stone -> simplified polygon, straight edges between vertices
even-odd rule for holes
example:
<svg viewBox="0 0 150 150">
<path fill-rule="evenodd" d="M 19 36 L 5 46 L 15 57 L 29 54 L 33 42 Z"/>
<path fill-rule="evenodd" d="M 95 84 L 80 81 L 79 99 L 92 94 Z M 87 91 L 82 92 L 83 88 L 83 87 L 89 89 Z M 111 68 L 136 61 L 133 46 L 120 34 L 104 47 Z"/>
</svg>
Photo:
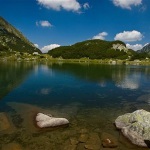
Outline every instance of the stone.
<svg viewBox="0 0 150 150">
<path fill-rule="evenodd" d="M 98 145 L 86 144 L 85 147 L 86 149 L 91 150 L 100 150 L 100 145 Z"/>
<path fill-rule="evenodd" d="M 79 138 L 79 142 L 84 143 L 88 140 L 88 134 L 81 134 Z"/>
<path fill-rule="evenodd" d="M 70 139 L 70 143 L 73 145 L 77 145 L 79 142 L 76 137 L 71 137 Z"/>
<path fill-rule="evenodd" d="M 0 113 L 0 132 L 8 129 L 11 127 L 10 123 L 6 114 L 4 113 Z"/>
<path fill-rule="evenodd" d="M 121 131 L 125 137 L 127 137 L 133 144 L 144 147 L 150 147 L 150 116 L 150 112 L 144 111 L 146 110 L 140 109 L 142 110 L 138 110 L 132 113 L 128 113 L 124 115 L 120 116 L 115 120 L 115 124 L 118 129 L 121 129 Z"/>
<path fill-rule="evenodd" d="M 101 140 L 102 138 L 102 146 L 106 148 L 116 148 L 118 146 L 118 142 L 116 138 L 112 135 L 107 133 L 102 133 Z"/>
<path fill-rule="evenodd" d="M 65 125 L 69 124 L 69 121 L 65 118 L 57 118 L 53 117 L 50 115 L 46 115 L 42 113 L 38 113 L 36 117 L 37 125 L 37 126 L 41 128 L 54 127 Z"/>
<path fill-rule="evenodd" d="M 86 143 L 85 144 L 85 148 L 91 150 L 99 150 L 101 146 L 101 142 L 99 137 L 97 133 L 91 133 L 93 134 L 89 134 L 89 137 Z"/>
<path fill-rule="evenodd" d="M 83 129 L 82 129 L 78 132 L 81 133 L 88 133 L 89 131 L 85 128 Z"/>
</svg>

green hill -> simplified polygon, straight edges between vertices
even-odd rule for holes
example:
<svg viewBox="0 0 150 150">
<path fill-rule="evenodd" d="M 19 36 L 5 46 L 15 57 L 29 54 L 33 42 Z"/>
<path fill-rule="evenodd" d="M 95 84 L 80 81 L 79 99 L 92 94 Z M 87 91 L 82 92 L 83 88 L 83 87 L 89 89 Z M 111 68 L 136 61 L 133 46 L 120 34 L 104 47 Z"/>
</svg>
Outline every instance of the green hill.
<svg viewBox="0 0 150 150">
<path fill-rule="evenodd" d="M 59 57 L 61 57 L 65 59 L 77 59 L 87 57 L 85 58 L 94 59 L 101 59 L 110 58 L 127 59 L 129 55 L 130 56 L 134 54 L 135 52 L 132 50 L 130 50 L 127 48 L 126 47 L 125 43 L 124 43 L 120 41 L 113 41 L 95 40 L 90 40 L 86 41 L 80 42 L 70 46 L 62 46 L 49 51 L 48 54 L 54 57 L 54 58 Z"/>
<path fill-rule="evenodd" d="M 36 52 L 41 53 L 41 51 L 37 48 L 35 47 L 33 43 L 32 43 L 27 39 L 25 38 L 21 32 L 20 32 L 14 27 L 1 17 L 0 18 L 0 52 L 6 52 L 8 53 L 13 51 L 24 52 L 31 53 Z"/>
</svg>

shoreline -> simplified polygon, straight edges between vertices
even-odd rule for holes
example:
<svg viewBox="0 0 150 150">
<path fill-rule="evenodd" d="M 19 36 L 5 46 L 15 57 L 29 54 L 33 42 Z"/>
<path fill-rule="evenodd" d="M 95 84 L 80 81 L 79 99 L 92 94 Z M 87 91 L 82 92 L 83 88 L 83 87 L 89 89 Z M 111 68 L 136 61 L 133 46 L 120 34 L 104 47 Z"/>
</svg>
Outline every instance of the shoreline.
<svg viewBox="0 0 150 150">
<path fill-rule="evenodd" d="M 133 60 L 129 60 L 113 59 L 114 58 L 107 59 L 109 58 L 103 59 L 91 59 L 87 58 L 73 59 L 64 59 L 60 57 L 58 58 L 54 58 L 51 56 L 47 54 L 40 54 L 36 55 L 24 53 L 23 55 L 15 55 L 1 56 L 0 58 L 0 62 L 13 62 L 11 61 L 18 62 L 44 62 L 61 63 L 77 63 L 88 64 L 86 63 L 93 64 L 101 64 L 118 65 L 150 65 L 150 59 L 141 60 L 137 59 Z"/>
</svg>

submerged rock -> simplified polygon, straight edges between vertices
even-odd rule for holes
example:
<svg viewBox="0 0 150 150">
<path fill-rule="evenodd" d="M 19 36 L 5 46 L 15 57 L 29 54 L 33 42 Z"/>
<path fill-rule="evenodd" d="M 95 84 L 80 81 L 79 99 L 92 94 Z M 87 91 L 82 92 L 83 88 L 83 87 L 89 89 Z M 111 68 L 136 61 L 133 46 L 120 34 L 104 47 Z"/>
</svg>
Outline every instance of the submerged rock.
<svg viewBox="0 0 150 150">
<path fill-rule="evenodd" d="M 71 145 L 77 145 L 79 142 L 76 137 L 71 137 L 70 140 Z"/>
<path fill-rule="evenodd" d="M 46 115 L 42 113 L 38 113 L 36 117 L 37 125 L 38 127 L 42 128 L 51 127 L 55 127 L 64 125 L 69 124 L 69 121 L 65 118 L 55 118 L 50 115 Z"/>
<path fill-rule="evenodd" d="M 101 140 L 102 138 L 102 146 L 106 148 L 116 148 L 118 146 L 118 142 L 116 138 L 112 135 L 107 133 L 102 133 Z"/>
<path fill-rule="evenodd" d="M 88 137 L 88 134 L 81 134 L 79 138 L 79 140 L 81 143 L 85 143 L 88 139 L 89 135 Z"/>
<path fill-rule="evenodd" d="M 128 113 L 124 115 L 118 117 L 115 121 L 116 127 L 119 129 L 121 129 L 121 131 L 125 137 L 127 137 L 133 144 L 144 147 L 150 147 L 150 144 L 148 144 L 150 140 L 150 112 L 148 112 L 144 110 L 138 110 L 132 113 Z"/>
<path fill-rule="evenodd" d="M 6 114 L 4 113 L 0 113 L 0 132 L 8 129 L 12 126 L 11 125 Z"/>
<path fill-rule="evenodd" d="M 85 148 L 91 150 L 99 150 L 101 146 L 101 142 L 98 134 L 96 133 L 92 133 L 88 135 L 90 136 L 89 137 L 85 144 Z"/>
</svg>

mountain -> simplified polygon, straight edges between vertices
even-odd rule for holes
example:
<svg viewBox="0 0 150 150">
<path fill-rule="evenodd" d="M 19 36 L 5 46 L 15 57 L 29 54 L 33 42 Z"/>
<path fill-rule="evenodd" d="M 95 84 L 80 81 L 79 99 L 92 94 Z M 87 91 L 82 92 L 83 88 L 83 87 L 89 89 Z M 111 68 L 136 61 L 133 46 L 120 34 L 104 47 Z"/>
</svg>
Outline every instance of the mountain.
<svg viewBox="0 0 150 150">
<path fill-rule="evenodd" d="M 122 59 L 127 59 L 127 58 L 135 53 L 134 51 L 127 48 L 126 49 L 126 44 L 120 41 L 113 41 L 95 40 L 89 40 L 81 42 L 80 42 L 70 46 L 62 46 L 49 51 L 48 54 L 55 58 L 57 57 L 61 57 L 65 59 L 77 59 L 87 57 L 85 58 L 96 59 L 115 58 Z"/>
<path fill-rule="evenodd" d="M 1 16 L 0 19 L 0 52 L 10 52 L 14 51 L 25 52 L 31 53 L 36 52 L 41 53 L 41 51 L 37 48 L 35 47 L 33 43 L 30 42 L 27 38 L 23 36 L 23 34 L 10 24 L 4 19 Z"/>
<path fill-rule="evenodd" d="M 150 43 L 146 45 L 142 48 L 142 49 L 137 52 L 141 53 L 146 53 L 150 55 Z"/>
</svg>

